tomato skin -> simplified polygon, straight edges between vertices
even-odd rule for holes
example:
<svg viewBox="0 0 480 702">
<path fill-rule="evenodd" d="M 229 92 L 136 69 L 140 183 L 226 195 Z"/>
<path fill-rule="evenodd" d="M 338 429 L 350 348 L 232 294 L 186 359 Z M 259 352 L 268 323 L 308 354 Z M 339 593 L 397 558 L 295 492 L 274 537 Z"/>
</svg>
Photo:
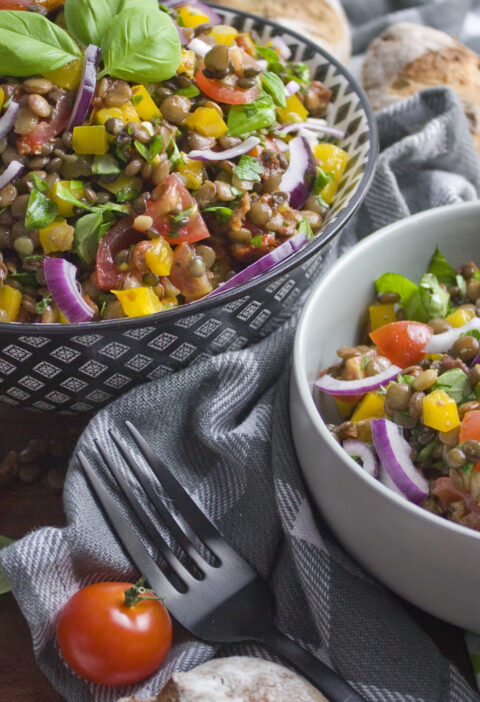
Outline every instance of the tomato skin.
<svg viewBox="0 0 480 702">
<path fill-rule="evenodd" d="M 370 337 L 379 350 L 382 355 L 387 357 L 394 364 L 402 368 L 420 362 L 424 356 L 423 350 L 434 331 L 427 325 L 419 322 L 411 321 L 397 321 L 385 325 L 370 333 Z"/>
<path fill-rule="evenodd" d="M 188 266 L 194 254 L 194 249 L 187 243 L 183 243 L 174 250 L 173 264 L 170 275 L 170 281 L 178 289 L 188 302 L 198 299 L 203 297 L 212 291 L 212 285 L 209 279 L 205 273 L 200 276 L 191 276 L 188 271 Z"/>
<path fill-rule="evenodd" d="M 78 674 L 90 681 L 103 685 L 127 685 L 141 681 L 158 669 L 170 650 L 172 638 L 172 626 L 168 612 L 160 601 L 152 599 L 142 600 L 132 607 L 125 606 L 124 594 L 133 584 L 122 582 L 103 582 L 90 585 L 78 591 L 67 603 L 61 611 L 58 622 L 57 632 L 61 653 L 68 665 Z"/>
<path fill-rule="evenodd" d="M 37 125 L 30 133 L 23 135 L 16 140 L 17 148 L 20 154 L 39 154 L 42 150 L 42 146 L 65 129 L 72 110 L 73 102 L 73 94 L 69 91 L 62 91 L 59 96 L 52 110 L 51 116 L 49 120 L 41 120 Z"/>
<path fill-rule="evenodd" d="M 247 89 L 236 88 L 231 86 L 223 85 L 217 80 L 213 78 L 207 78 L 203 73 L 202 67 L 200 67 L 195 76 L 195 80 L 199 88 L 203 92 L 209 97 L 216 101 L 231 105 L 248 104 L 256 100 L 260 95 L 260 90 L 257 85 Z"/>
<path fill-rule="evenodd" d="M 480 441 L 480 410 L 470 410 L 465 413 L 460 427 L 459 442 L 460 443 L 470 440 Z M 480 471 L 480 461 L 475 463 L 473 470 Z"/>
<path fill-rule="evenodd" d="M 169 213 L 177 204 L 179 199 L 183 211 L 196 204 L 195 200 L 176 175 L 172 173 L 156 188 L 161 188 L 161 197 L 157 200 L 150 200 L 144 215 L 152 217 L 154 230 L 171 244 L 176 245 L 184 243 L 193 243 L 210 237 L 210 233 L 200 212 L 190 219 L 188 225 L 179 229 L 178 232 L 172 232 Z"/>
<path fill-rule="evenodd" d="M 127 273 L 119 268 L 114 261 L 115 256 L 123 249 L 128 249 L 132 244 L 136 244 L 143 238 L 141 234 L 132 228 L 133 217 L 126 217 L 119 221 L 116 225 L 101 238 L 97 251 L 96 264 L 97 281 L 99 288 L 105 291 L 121 288 Z"/>
</svg>

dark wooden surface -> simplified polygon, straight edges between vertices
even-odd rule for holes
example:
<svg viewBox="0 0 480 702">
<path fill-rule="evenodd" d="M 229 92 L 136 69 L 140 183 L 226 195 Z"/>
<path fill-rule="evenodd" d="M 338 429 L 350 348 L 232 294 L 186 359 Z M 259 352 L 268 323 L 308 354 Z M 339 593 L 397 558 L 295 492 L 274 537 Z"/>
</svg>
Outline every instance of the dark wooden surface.
<svg viewBox="0 0 480 702">
<path fill-rule="evenodd" d="M 0 699 L 10 702 L 59 702 L 63 699 L 50 685 L 35 664 L 28 627 L 13 597 L 9 594 L 0 596 Z M 64 521 L 61 496 L 51 492 L 41 479 L 29 486 L 16 481 L 0 489 L 0 533 L 15 539 L 42 525 L 62 525 Z M 30 437 L 42 437 L 46 433 L 60 437 L 68 431 L 80 433 L 84 420 L 46 417 L 28 412 L 13 411 L 0 405 L 0 462 L 8 450 L 21 448 Z M 443 654 L 457 665 L 473 686 L 474 680 L 462 633 L 460 630 L 413 608 L 408 608 L 433 639 Z"/>
</svg>

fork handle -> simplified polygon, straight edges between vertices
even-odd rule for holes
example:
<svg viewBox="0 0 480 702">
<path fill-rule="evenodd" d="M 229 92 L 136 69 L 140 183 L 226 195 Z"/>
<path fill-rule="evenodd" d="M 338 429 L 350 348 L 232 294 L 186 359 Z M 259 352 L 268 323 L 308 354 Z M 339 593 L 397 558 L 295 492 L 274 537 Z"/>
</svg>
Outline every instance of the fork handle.
<svg viewBox="0 0 480 702">
<path fill-rule="evenodd" d="M 365 702 L 364 698 L 354 691 L 352 687 L 329 667 L 279 631 L 267 632 L 262 638 L 262 642 L 292 664 L 308 680 L 326 696 L 330 702 Z"/>
</svg>

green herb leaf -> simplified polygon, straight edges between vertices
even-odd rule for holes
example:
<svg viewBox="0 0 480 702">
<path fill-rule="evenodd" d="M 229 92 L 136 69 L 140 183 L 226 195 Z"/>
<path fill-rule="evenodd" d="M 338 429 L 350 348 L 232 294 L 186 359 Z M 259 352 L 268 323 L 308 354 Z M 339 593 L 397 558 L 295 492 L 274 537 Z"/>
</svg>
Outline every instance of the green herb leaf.
<svg viewBox="0 0 480 702">
<path fill-rule="evenodd" d="M 95 155 L 93 160 L 92 167 L 92 173 L 96 175 L 113 175 L 122 172 L 116 160 L 113 155 L 107 152 L 106 154 L 102 155 Z"/>
<path fill-rule="evenodd" d="M 7 279 L 7 284 L 9 279 L 15 280 L 23 286 L 32 287 L 37 287 L 38 283 L 33 275 L 29 273 L 23 272 L 18 273 L 9 273 Z"/>
<path fill-rule="evenodd" d="M 25 218 L 25 227 L 26 231 L 43 228 L 52 223 L 58 214 L 58 208 L 56 203 L 38 190 L 33 190 L 30 195 Z"/>
<path fill-rule="evenodd" d="M 461 275 L 456 275 L 455 278 L 455 285 L 459 288 L 461 296 L 465 297 L 467 293 L 467 287 L 465 278 Z"/>
<path fill-rule="evenodd" d="M 441 287 L 436 277 L 430 273 L 426 273 L 420 281 L 418 290 L 412 295 L 404 306 L 406 318 L 412 320 L 426 322 L 435 317 L 445 317 L 448 311 L 450 296 L 447 290 Z"/>
<path fill-rule="evenodd" d="M 155 158 L 161 151 L 163 147 L 163 139 L 161 135 L 155 135 L 154 137 L 148 146 L 136 140 L 134 142 L 135 147 L 141 156 L 151 164 Z"/>
<path fill-rule="evenodd" d="M 172 136 L 169 146 L 167 150 L 167 155 L 174 169 L 185 162 L 180 152 L 176 143 L 175 138 L 174 140 Z"/>
<path fill-rule="evenodd" d="M 85 263 L 92 264 L 95 260 L 98 244 L 98 237 L 100 228 L 102 224 L 102 216 L 98 213 L 89 213 L 78 219 L 75 224 L 74 235 L 74 250 Z"/>
<path fill-rule="evenodd" d="M 0 567 L 0 595 L 8 592 L 11 590 L 11 586 Z M 7 537 L 0 535 L 0 549 L 4 548 L 13 542 L 13 540 Z"/>
<path fill-rule="evenodd" d="M 319 195 L 324 188 L 334 179 L 333 173 L 325 173 L 321 167 L 318 167 L 314 182 L 313 193 L 315 195 Z"/>
<path fill-rule="evenodd" d="M 168 15 L 158 10 L 149 12 L 142 8 L 138 9 L 134 8 L 124 10 L 114 17 L 107 27 L 101 39 L 102 54 L 105 68 L 98 77 L 106 74 L 129 81 L 142 82 L 158 82 L 171 78 L 175 73 L 181 59 L 181 45 L 177 29 Z"/>
<path fill-rule="evenodd" d="M 392 292 L 398 294 L 402 303 L 405 304 L 418 290 L 418 286 L 402 275 L 397 273 L 385 273 L 376 280 L 375 284 L 377 295 L 386 292 Z"/>
<path fill-rule="evenodd" d="M 459 469 L 468 477 L 470 477 L 475 464 L 472 462 L 468 462 L 470 463 L 467 463 L 462 467 Z"/>
<path fill-rule="evenodd" d="M 281 78 L 275 73 L 271 72 L 267 72 L 262 74 L 262 85 L 265 91 L 271 95 L 276 105 L 282 107 L 286 107 L 286 93 L 285 86 Z"/>
<path fill-rule="evenodd" d="M 103 35 L 111 21 L 114 17 L 126 9 L 133 8 L 150 12 L 156 12 L 158 7 L 157 0 L 66 0 L 64 8 L 66 21 L 69 31 L 84 47 L 91 43 L 100 47 Z"/>
<path fill-rule="evenodd" d="M 239 136 L 244 134 L 248 134 L 259 129 L 273 126 L 276 120 L 276 112 L 274 103 L 271 97 L 265 94 L 261 96 L 255 101 L 247 105 L 234 105 L 229 110 L 227 121 L 228 131 L 228 136 Z"/>
<path fill-rule="evenodd" d="M 223 224 L 231 218 L 233 214 L 233 210 L 230 208 L 223 205 L 215 205 L 203 209 L 202 212 L 210 212 L 215 213 L 216 219 L 219 224 Z"/>
<path fill-rule="evenodd" d="M 108 202 L 104 204 L 97 205 L 93 204 L 88 204 L 83 202 L 72 194 L 68 188 L 67 188 L 59 182 L 57 182 L 56 189 L 56 193 L 61 199 L 65 200 L 74 206 L 94 212 L 116 211 L 125 214 L 126 210 L 125 206 L 120 205 L 112 202 Z"/>
<path fill-rule="evenodd" d="M 250 244 L 254 246 L 254 247 L 258 247 L 262 245 L 262 235 L 256 235 L 250 239 Z"/>
<path fill-rule="evenodd" d="M 264 58 L 267 62 L 267 70 L 272 71 L 276 73 L 281 73 L 285 70 L 285 66 L 282 62 L 277 52 L 273 48 L 265 47 L 260 45 L 256 45 L 256 58 Z"/>
<path fill-rule="evenodd" d="M 116 195 L 117 202 L 121 203 L 130 202 L 136 199 L 140 194 L 140 192 L 133 188 L 129 187 L 125 187 L 120 189 Z"/>
<path fill-rule="evenodd" d="M 50 71 L 61 67 L 82 56 L 81 51 L 71 37 L 63 29 L 40 14 L 31 12 L 2 10 L 0 14 L 0 63 L 2 74 L 19 77 Z"/>
<path fill-rule="evenodd" d="M 196 215 L 198 211 L 198 207 L 196 203 L 181 211 L 171 219 L 171 224 L 176 225 L 187 215 L 190 219 Z"/>
<path fill-rule="evenodd" d="M 470 386 L 468 380 L 468 376 L 459 368 L 455 368 L 444 372 L 440 375 L 435 383 L 431 386 L 431 390 L 444 390 L 459 405 L 472 399 L 476 399 L 475 395 Z"/>
<path fill-rule="evenodd" d="M 46 310 L 52 301 L 52 297 L 50 293 L 47 294 L 42 296 L 42 299 L 36 303 L 35 308 L 36 314 L 43 314 Z"/>
<path fill-rule="evenodd" d="M 234 169 L 234 174 L 240 181 L 260 182 L 260 176 L 264 171 L 264 167 L 257 159 L 243 153 L 238 164 Z"/>
<path fill-rule="evenodd" d="M 297 229 L 297 233 L 305 233 L 309 241 L 312 241 L 314 238 L 314 234 L 309 221 L 308 220 L 306 216 L 300 221 L 300 222 Z"/>
<path fill-rule="evenodd" d="M 33 172 L 31 172 L 30 175 L 36 189 L 43 193 L 47 192 L 50 188 L 50 186 L 45 180 L 41 178 Z"/>
<path fill-rule="evenodd" d="M 310 85 L 311 81 L 311 73 L 310 69 L 308 65 L 302 62 L 297 62 L 288 64 L 286 73 L 286 77 L 290 80 L 292 79 L 304 84 Z"/>
<path fill-rule="evenodd" d="M 428 268 L 428 273 L 435 275 L 439 282 L 449 286 L 456 285 L 456 274 L 452 266 L 448 262 L 437 246 Z"/>
<path fill-rule="evenodd" d="M 192 84 L 193 85 L 183 88 L 179 89 L 175 94 L 177 95 L 184 96 L 190 98 L 196 97 L 196 96 L 200 95 L 200 91 L 196 86 Z"/>
</svg>

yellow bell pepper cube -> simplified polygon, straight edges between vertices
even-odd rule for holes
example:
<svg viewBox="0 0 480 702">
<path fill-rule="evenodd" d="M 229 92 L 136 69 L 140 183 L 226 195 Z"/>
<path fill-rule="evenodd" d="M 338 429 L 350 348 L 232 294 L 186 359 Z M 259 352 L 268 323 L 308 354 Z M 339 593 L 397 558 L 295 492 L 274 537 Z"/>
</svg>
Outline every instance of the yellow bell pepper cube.
<svg viewBox="0 0 480 702">
<path fill-rule="evenodd" d="M 116 180 L 110 183 L 102 180 L 100 181 L 103 188 L 108 190 L 116 195 L 123 189 L 127 191 L 135 190 L 139 193 L 142 192 L 143 182 L 141 178 L 134 176 L 135 177 L 130 177 L 120 174 Z"/>
<path fill-rule="evenodd" d="M 84 196 L 84 185 L 82 181 L 74 180 L 62 180 L 56 182 L 48 192 L 48 196 L 57 204 L 58 210 L 58 214 L 62 217 L 72 217 L 74 214 L 74 205 L 64 199 L 58 191 L 60 186 L 62 186 L 68 190 L 73 196 L 79 199 Z"/>
<path fill-rule="evenodd" d="M 152 246 L 145 254 L 145 261 L 151 272 L 159 276 L 167 276 L 170 274 L 173 262 L 173 250 L 167 241 L 163 237 L 152 239 Z"/>
<path fill-rule="evenodd" d="M 440 389 L 432 392 L 425 396 L 423 400 L 423 421 L 425 425 L 442 432 L 447 432 L 459 426 L 460 422 L 457 405 L 454 399 L 449 396 L 445 391 Z"/>
<path fill-rule="evenodd" d="M 225 122 L 218 112 L 214 108 L 204 107 L 200 107 L 187 117 L 186 122 L 188 127 L 203 136 L 219 138 L 220 137 L 227 132 L 228 128 Z"/>
<path fill-rule="evenodd" d="M 308 116 L 308 112 L 301 101 L 296 94 L 294 94 L 286 99 L 286 107 L 277 109 L 277 114 L 281 123 L 291 123 L 304 122 Z"/>
<path fill-rule="evenodd" d="M 162 310 L 163 306 L 161 301 L 150 287 L 137 287 L 124 290 L 112 290 L 120 302 L 124 313 L 129 317 L 135 317 L 148 315 Z"/>
<path fill-rule="evenodd" d="M 314 153 L 319 165 L 325 173 L 333 175 L 333 179 L 323 189 L 320 194 L 326 202 L 330 204 L 333 200 L 349 159 L 348 153 L 336 145 L 324 143 L 318 144 L 314 148 Z"/>
<path fill-rule="evenodd" d="M 340 397 L 335 397 L 334 399 L 338 409 L 342 417 L 347 417 L 351 415 L 352 410 L 359 402 L 348 402 L 339 398 Z M 359 396 L 360 401 L 361 396 Z"/>
<path fill-rule="evenodd" d="M 178 15 L 181 21 L 180 25 L 190 28 L 194 28 L 202 24 L 209 23 L 210 19 L 203 11 L 192 6 L 187 5 L 182 7 L 178 9 Z"/>
<path fill-rule="evenodd" d="M 20 308 L 22 295 L 20 291 L 5 283 L 0 289 L 0 308 L 6 315 L 6 319 L 0 320 L 9 322 L 16 321 Z"/>
<path fill-rule="evenodd" d="M 233 45 L 238 34 L 238 31 L 233 27 L 226 25 L 221 25 L 221 24 L 213 27 L 210 32 L 210 36 L 214 37 L 217 43 L 226 45 L 227 46 L 231 46 Z"/>
<path fill-rule="evenodd" d="M 133 95 L 131 104 L 133 105 L 136 112 L 141 119 L 152 121 L 161 117 L 160 111 L 150 95 L 144 85 L 139 84 L 139 85 L 132 86 L 132 91 Z"/>
<path fill-rule="evenodd" d="M 395 310 L 395 307 L 393 303 L 387 303 L 385 304 L 373 305 L 369 307 L 369 314 L 371 329 L 373 331 L 389 323 L 397 321 Z"/>
<path fill-rule="evenodd" d="M 64 324 L 70 324 L 70 323 L 61 311 L 59 311 L 59 323 Z"/>
<path fill-rule="evenodd" d="M 97 125 L 91 126 L 80 126 L 74 127 L 72 141 L 73 150 L 79 154 L 104 155 L 108 150 L 108 135 L 104 126 Z"/>
<path fill-rule="evenodd" d="M 457 328 L 462 326 L 473 319 L 476 315 L 474 310 L 470 309 L 461 308 L 456 310 L 444 319 L 453 327 Z"/>
<path fill-rule="evenodd" d="M 351 418 L 351 422 L 358 422 L 366 419 L 385 416 L 385 411 L 384 407 L 385 403 L 385 395 L 382 395 L 376 392 L 368 392 L 360 402 Z"/>
<path fill-rule="evenodd" d="M 201 161 L 188 159 L 187 155 L 180 151 L 183 160 L 184 161 L 177 166 L 177 172 L 186 178 L 186 187 L 192 190 L 198 190 L 201 186 L 204 180 L 205 174 L 204 166 Z"/>
<path fill-rule="evenodd" d="M 2 109 L 4 102 L 4 92 L 2 88 L 0 88 L 0 110 Z"/>
<path fill-rule="evenodd" d="M 80 84 L 83 66 L 83 60 L 79 58 L 74 60 L 66 65 L 54 70 L 41 74 L 46 78 L 61 87 L 71 90 L 75 90 Z"/>
<path fill-rule="evenodd" d="M 134 106 L 130 101 L 120 107 L 102 108 L 95 115 L 95 121 L 97 124 L 104 125 L 107 120 L 111 118 L 116 118 L 121 120 L 125 124 L 128 122 L 140 122 L 141 120 Z"/>
<path fill-rule="evenodd" d="M 194 50 L 182 49 L 181 54 L 181 59 L 177 71 L 178 74 L 184 74 L 188 77 L 192 79 L 194 78 L 195 68 L 195 55 Z"/>
<path fill-rule="evenodd" d="M 425 358 L 430 361 L 441 360 L 443 355 L 444 354 L 431 353 L 433 354 L 425 354 Z"/>
<path fill-rule="evenodd" d="M 39 237 L 44 253 L 47 254 L 57 251 L 62 251 L 71 250 L 73 242 L 69 244 L 67 239 L 65 236 L 65 245 L 59 246 L 56 242 L 53 237 L 50 237 L 51 232 L 59 225 L 66 224 L 66 220 L 63 218 L 58 218 L 46 227 L 38 230 Z"/>
</svg>

